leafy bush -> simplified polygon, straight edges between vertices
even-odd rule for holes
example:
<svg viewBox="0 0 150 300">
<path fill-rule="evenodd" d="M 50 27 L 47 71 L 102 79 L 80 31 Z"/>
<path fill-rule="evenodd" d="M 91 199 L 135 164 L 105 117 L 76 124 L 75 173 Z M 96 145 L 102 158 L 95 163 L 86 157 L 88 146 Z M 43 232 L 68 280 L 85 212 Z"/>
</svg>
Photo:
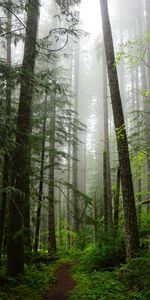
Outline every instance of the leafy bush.
<svg viewBox="0 0 150 300">
<path fill-rule="evenodd" d="M 6 278 L 4 283 L 2 286 L 0 293 L 0 299 L 3 300 L 7 299 L 14 300 L 30 300 L 37 299 L 35 300 L 41 299 L 41 295 L 44 294 L 50 285 L 54 284 L 55 280 L 54 271 L 54 265 L 48 265 L 40 263 L 33 266 L 33 265 L 26 267 L 26 271 L 24 276 L 21 276 L 16 279 L 12 278 Z"/>
<path fill-rule="evenodd" d="M 128 294 L 130 298 L 128 299 L 132 299 L 149 300 L 150 298 L 150 253 L 148 252 L 144 253 L 138 257 L 132 260 L 121 268 L 119 270 L 119 277 L 126 287 Z"/>
<path fill-rule="evenodd" d="M 119 282 L 115 273 L 105 272 L 94 272 L 90 274 L 86 273 L 77 272 L 75 276 L 76 281 L 78 281 L 78 283 L 76 289 L 72 292 L 71 296 L 71 300 L 76 300 L 80 299 L 87 300 L 109 300 L 107 299 L 116 300 L 126 300 L 125 293 L 125 289 L 122 283 Z"/>
<path fill-rule="evenodd" d="M 97 245 L 90 244 L 85 250 L 81 258 L 81 266 L 83 266 L 83 268 L 87 267 L 87 270 L 97 270 L 104 269 L 111 270 L 125 261 L 125 249 L 124 244 L 115 244 L 110 242 L 104 243 L 101 246 Z"/>
<path fill-rule="evenodd" d="M 73 267 L 73 274 L 74 278 L 77 283 L 75 290 L 71 293 L 71 300 L 76 300 L 80 299 L 87 300 L 148 300 L 150 299 L 150 253 L 144 252 L 139 254 L 139 256 L 128 263 L 111 270 L 112 272 L 104 271 L 108 268 L 102 268 L 109 262 L 108 258 L 112 257 L 113 262 L 114 260 L 113 253 L 114 253 L 112 248 L 106 244 L 102 248 L 94 245 L 90 245 L 84 252 L 81 258 L 81 263 Z M 99 269 L 102 271 L 96 271 Z"/>
<path fill-rule="evenodd" d="M 144 248 L 148 248 L 150 242 L 149 238 L 150 232 L 150 214 L 148 214 L 142 213 L 141 215 L 141 219 L 140 234 L 141 246 Z"/>
</svg>

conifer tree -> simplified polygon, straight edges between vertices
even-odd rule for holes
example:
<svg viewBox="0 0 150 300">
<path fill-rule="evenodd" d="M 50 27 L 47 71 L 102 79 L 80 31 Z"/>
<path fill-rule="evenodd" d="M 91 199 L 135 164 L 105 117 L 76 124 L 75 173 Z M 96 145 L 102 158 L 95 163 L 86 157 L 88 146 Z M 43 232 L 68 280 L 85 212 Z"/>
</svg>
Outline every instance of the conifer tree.
<svg viewBox="0 0 150 300">
<path fill-rule="evenodd" d="M 28 157 L 29 141 L 30 124 L 31 114 L 31 106 L 33 93 L 34 73 L 35 62 L 36 52 L 36 42 L 38 26 L 39 2 L 38 0 L 30 0 L 28 4 L 27 20 L 26 27 L 26 34 L 24 50 L 24 54 L 22 68 L 22 73 L 20 94 L 18 114 L 17 120 L 16 139 L 16 145 L 13 160 L 13 194 L 10 200 L 9 207 L 8 241 L 7 244 L 8 272 L 10 276 L 15 276 L 20 273 L 24 273 L 24 199 L 26 188 L 26 175 L 28 163 L 27 162 Z"/>
<path fill-rule="evenodd" d="M 107 66 L 111 97 L 113 112 L 116 135 L 117 142 L 120 172 L 122 188 L 123 197 L 124 215 L 125 228 L 126 242 L 126 251 L 127 259 L 131 259 L 137 251 L 139 247 L 139 236 L 138 232 L 136 211 L 135 204 L 133 184 L 131 170 L 127 137 L 122 106 L 118 80 L 117 71 L 115 64 L 115 58 L 113 42 L 110 22 L 109 17 L 107 0 L 100 0 L 101 11 L 103 32 L 105 49 Z"/>
<path fill-rule="evenodd" d="M 0 206 L 0 257 L 1 255 L 2 247 L 4 235 L 5 218 L 6 214 L 7 198 L 7 189 L 9 185 L 10 165 L 11 163 L 9 150 L 8 148 L 5 152 L 4 156 L 3 171 L 3 180 L 2 189 L 3 189 L 1 201 Z M 7 75 L 6 86 L 6 115 L 5 113 L 6 127 L 7 125 L 9 131 L 9 135 L 8 137 L 9 139 L 11 134 L 10 131 L 10 127 L 11 107 L 11 75 Z M 11 41 L 12 39 L 11 34 L 8 34 L 6 40 L 6 59 L 7 67 L 10 74 L 11 62 Z M 7 13 L 7 21 L 6 28 L 7 32 L 11 32 L 12 15 L 8 10 Z M 11 0 L 8 0 L 7 5 L 10 10 L 11 8 L 12 4 Z"/>
</svg>

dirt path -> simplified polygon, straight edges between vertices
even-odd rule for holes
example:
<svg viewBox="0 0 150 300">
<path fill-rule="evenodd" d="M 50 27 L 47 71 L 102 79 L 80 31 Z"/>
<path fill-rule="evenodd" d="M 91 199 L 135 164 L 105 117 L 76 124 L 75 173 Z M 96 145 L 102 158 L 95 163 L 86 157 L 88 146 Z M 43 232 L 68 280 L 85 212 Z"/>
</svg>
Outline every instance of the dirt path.
<svg viewBox="0 0 150 300">
<path fill-rule="evenodd" d="M 45 300 L 69 300 L 69 298 L 68 293 L 73 290 L 75 286 L 75 281 L 74 283 L 73 279 L 70 274 L 70 268 L 72 264 L 73 263 L 64 263 L 59 266 L 56 273 L 57 282 L 55 286 L 51 289 L 44 299 Z"/>
</svg>

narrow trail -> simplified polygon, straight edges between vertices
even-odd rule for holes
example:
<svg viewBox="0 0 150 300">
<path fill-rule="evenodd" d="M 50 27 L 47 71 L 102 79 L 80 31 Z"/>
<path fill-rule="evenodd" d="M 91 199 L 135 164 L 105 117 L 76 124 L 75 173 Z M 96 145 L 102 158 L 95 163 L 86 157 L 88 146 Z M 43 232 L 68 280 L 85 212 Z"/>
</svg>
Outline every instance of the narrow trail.
<svg viewBox="0 0 150 300">
<path fill-rule="evenodd" d="M 49 291 L 44 300 L 69 300 L 69 292 L 71 292 L 75 287 L 75 283 L 70 273 L 70 268 L 72 265 L 72 263 L 62 263 L 58 268 L 56 272 L 56 276 L 57 282 L 55 286 L 49 290 Z"/>
</svg>

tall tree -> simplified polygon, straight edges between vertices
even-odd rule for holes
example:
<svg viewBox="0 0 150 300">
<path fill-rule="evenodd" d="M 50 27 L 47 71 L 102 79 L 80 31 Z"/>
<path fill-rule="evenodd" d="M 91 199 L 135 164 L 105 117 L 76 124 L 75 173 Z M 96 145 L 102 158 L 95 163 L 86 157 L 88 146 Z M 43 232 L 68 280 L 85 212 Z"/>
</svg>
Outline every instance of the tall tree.
<svg viewBox="0 0 150 300">
<path fill-rule="evenodd" d="M 73 201 L 74 215 L 73 220 L 74 218 L 74 230 L 75 232 L 79 232 L 79 207 L 77 191 L 78 187 L 78 153 L 77 144 L 74 144 L 73 147 L 73 176 L 72 180 L 73 188 Z M 76 48 L 74 54 L 74 90 L 75 94 L 74 103 L 74 108 L 75 112 L 74 123 L 73 134 L 76 140 L 78 137 L 77 122 L 78 122 L 77 118 L 78 108 L 78 97 L 79 79 L 78 81 L 79 73 L 79 55 L 80 48 Z"/>
<path fill-rule="evenodd" d="M 30 179 L 31 169 L 31 140 L 29 140 L 27 153 L 28 157 L 27 158 L 26 175 L 26 183 L 24 197 L 24 243 L 26 250 L 30 251 L 32 250 L 31 235 L 30 217 L 30 183 L 31 177 Z M 30 128 L 29 135 L 30 136 L 32 132 L 32 121 L 30 124 Z"/>
<path fill-rule="evenodd" d="M 56 123 L 55 125 L 56 119 L 56 94 L 54 91 L 51 96 L 51 108 L 50 125 L 50 129 L 49 148 L 49 184 L 48 203 L 48 252 L 50 255 L 55 253 L 56 251 L 56 241 L 55 222 L 55 206 L 54 191 L 55 171 L 55 139 Z"/>
<path fill-rule="evenodd" d="M 23 221 L 24 213 L 24 197 L 26 190 L 26 175 L 28 163 L 27 162 L 28 157 L 29 141 L 30 123 L 31 111 L 31 107 L 33 91 L 33 82 L 36 53 L 36 42 L 38 26 L 39 2 L 38 0 L 29 0 L 28 3 L 28 7 L 26 29 L 26 34 L 25 41 L 23 62 L 22 67 L 22 73 L 20 94 L 18 114 L 17 122 L 16 137 L 16 146 L 14 155 L 13 160 L 13 182 L 14 192 L 9 204 L 9 213 L 8 236 L 7 250 L 8 262 L 8 272 L 10 276 L 14 276 L 18 274 L 24 272 L 24 230 L 23 226 L 24 220 Z"/>
<path fill-rule="evenodd" d="M 125 232 L 126 240 L 126 251 L 127 259 L 131 259 L 135 254 L 139 247 L 139 237 L 138 232 L 136 211 L 135 204 L 133 184 L 131 170 L 129 155 L 128 144 L 125 125 L 123 112 L 120 94 L 119 87 L 117 71 L 115 64 L 115 58 L 113 41 L 110 22 L 108 10 L 108 5 L 107 0 L 100 0 L 101 11 L 103 32 L 105 48 L 106 57 L 108 73 L 110 89 L 114 120 L 117 142 L 119 160 L 121 180 L 122 186 L 123 202 L 124 210 Z"/>
<path fill-rule="evenodd" d="M 118 166 L 117 174 L 116 187 L 114 199 L 114 225 L 115 235 L 119 234 L 118 233 L 118 229 L 119 217 L 119 205 L 120 189 L 120 169 Z"/>
<path fill-rule="evenodd" d="M 4 232 L 5 218 L 6 213 L 7 195 L 7 188 L 9 184 L 9 180 L 10 162 L 10 154 L 8 148 L 4 155 L 3 174 L 3 180 L 2 187 L 3 191 L 0 206 L 0 255 L 1 255 L 3 239 Z M 11 106 L 11 75 L 7 77 L 6 86 L 6 122 L 9 132 L 9 137 L 7 138 L 10 138 L 10 126 Z M 11 42 L 12 38 L 11 33 L 7 35 L 6 44 L 6 59 L 8 70 L 11 66 Z M 7 32 L 11 32 L 12 18 L 10 11 L 7 11 L 7 21 L 6 28 Z M 12 4 L 12 0 L 8 0 L 7 4 L 9 9 L 11 9 Z"/>
<path fill-rule="evenodd" d="M 68 121 L 68 132 L 69 136 L 68 141 L 68 154 L 67 171 L 67 181 L 69 185 L 71 182 L 71 169 L 70 171 L 71 167 L 71 144 L 70 139 L 71 131 L 71 127 L 69 123 Z M 70 203 L 71 197 L 70 188 L 68 184 L 67 189 L 67 200 L 66 204 L 67 208 L 66 206 L 67 216 L 67 227 L 68 231 L 71 230 L 71 212 L 70 205 L 71 207 Z M 67 239 L 68 244 L 67 245 L 69 249 L 70 243 L 70 237 L 69 233 Z"/>
<path fill-rule="evenodd" d="M 109 145 L 109 141 L 108 122 L 108 106 L 107 79 L 107 72 L 105 54 L 105 50 L 103 53 L 103 95 L 104 119 L 104 167 L 103 165 L 104 169 L 104 216 L 105 230 L 106 232 L 110 232 L 112 228 L 112 199 L 111 184 L 110 165 Z"/>
<path fill-rule="evenodd" d="M 147 197 L 149 200 L 150 190 L 150 154 L 149 156 L 150 150 L 150 139 L 149 135 L 150 127 L 150 101 L 148 97 L 145 97 L 143 102 L 145 114 L 144 112 L 145 135 L 145 140 L 147 155 L 146 159 L 147 167 L 147 185 L 148 197 Z M 149 34 L 150 32 L 150 2 L 147 0 L 145 0 L 145 9 L 146 25 L 146 34 Z M 148 51 L 147 58 L 147 65 L 149 66 L 146 71 L 147 75 L 147 88 L 148 92 L 150 89 L 150 56 Z M 148 211 L 150 211 L 150 206 L 148 203 Z"/>
<path fill-rule="evenodd" d="M 41 212 L 42 204 L 43 194 L 44 176 L 44 169 L 45 155 L 45 151 L 46 133 L 46 117 L 47 99 L 47 94 L 45 95 L 44 108 L 44 116 L 42 132 L 42 142 L 41 153 L 40 170 L 39 190 L 38 202 L 37 207 L 36 220 L 35 237 L 34 247 L 34 251 L 37 252 L 38 248 L 39 240 L 40 224 Z"/>
</svg>

